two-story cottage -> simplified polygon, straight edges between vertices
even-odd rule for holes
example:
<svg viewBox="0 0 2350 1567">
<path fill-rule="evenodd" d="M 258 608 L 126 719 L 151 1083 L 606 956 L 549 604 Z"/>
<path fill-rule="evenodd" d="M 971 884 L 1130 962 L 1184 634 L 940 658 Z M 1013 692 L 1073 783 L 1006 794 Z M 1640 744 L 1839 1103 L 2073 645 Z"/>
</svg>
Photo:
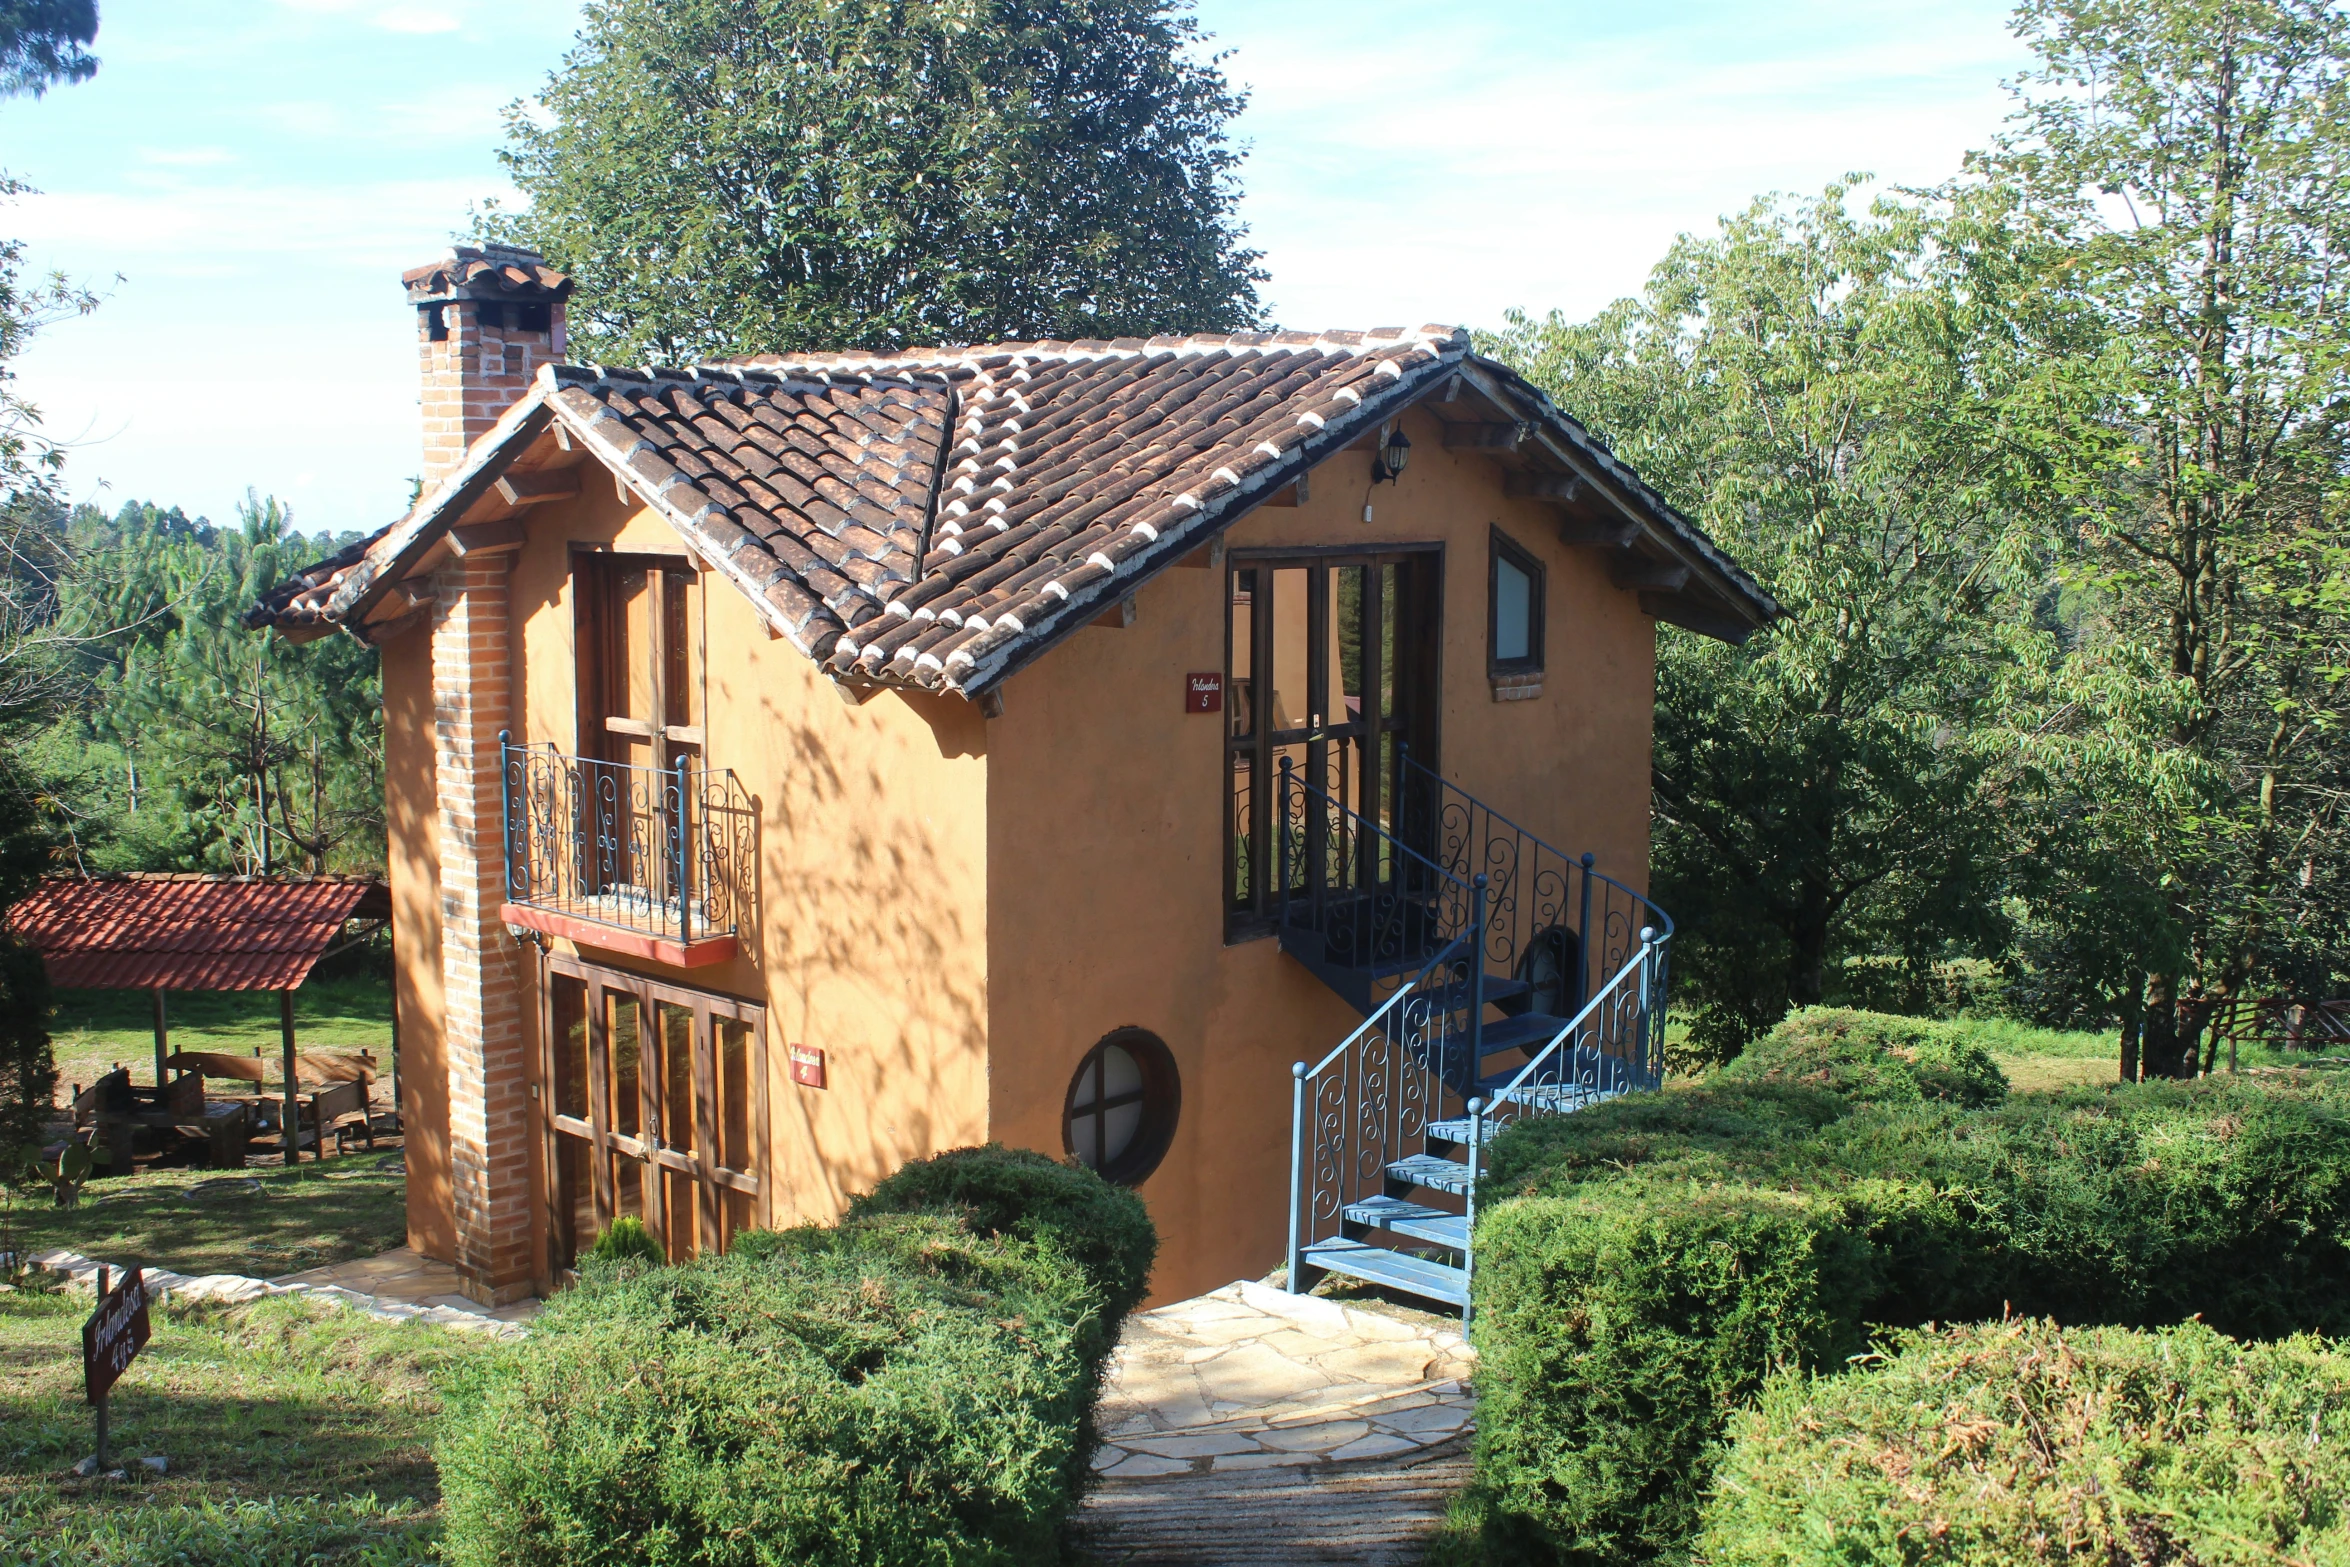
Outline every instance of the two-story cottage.
<svg viewBox="0 0 2350 1567">
<path fill-rule="evenodd" d="M 412 1242 L 494 1302 L 548 1289 L 614 1214 L 637 1213 L 681 1256 L 747 1227 L 825 1218 L 904 1159 L 990 1139 L 1076 1157 L 1141 1190 L 1165 1238 L 1156 1290 L 1176 1297 L 1292 1259 L 1453 1296 L 1466 1276 L 1458 1171 L 1466 1114 L 1540 1113 L 1653 1081 L 1669 921 L 1645 903 L 1655 622 L 1736 641 L 1776 612 L 1749 577 L 1537 390 L 1448 330 L 1242 334 L 788 356 L 652 371 L 564 363 L 565 278 L 525 251 L 462 248 L 405 276 L 423 360 L 427 490 L 409 517 L 273 592 L 250 620 L 296 638 L 342 631 L 381 646 Z"/>
</svg>

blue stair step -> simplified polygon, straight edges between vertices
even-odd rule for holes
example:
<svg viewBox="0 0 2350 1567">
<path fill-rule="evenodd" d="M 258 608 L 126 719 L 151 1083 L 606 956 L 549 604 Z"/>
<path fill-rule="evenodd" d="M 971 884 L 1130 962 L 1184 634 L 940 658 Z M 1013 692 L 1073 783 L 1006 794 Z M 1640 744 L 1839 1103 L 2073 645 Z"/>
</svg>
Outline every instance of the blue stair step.
<svg viewBox="0 0 2350 1567">
<path fill-rule="evenodd" d="M 1522 1110 L 1548 1114 L 1565 1114 L 1612 1100 L 1639 1088 L 1656 1086 L 1638 1080 L 1637 1074 L 1627 1074 L 1621 1086 L 1600 1087 L 1577 1082 L 1555 1083 L 1530 1082 L 1517 1090 L 1516 1101 Z M 1516 1068 L 1493 1074 L 1477 1082 L 1477 1092 L 1488 1099 L 1507 1088 L 1517 1075 Z M 1463 1136 L 1452 1140 L 1466 1142 L 1466 1123 L 1464 1119 L 1460 1124 Z"/>
<path fill-rule="evenodd" d="M 1460 1251 L 1469 1243 L 1467 1216 L 1384 1196 L 1348 1205 L 1342 1212 L 1347 1221 Z"/>
<path fill-rule="evenodd" d="M 1429 1141 L 1466 1145 L 1472 1142 L 1470 1118 L 1463 1116 L 1428 1123 L 1425 1129 Z M 1490 1141 L 1499 1128 L 1489 1119 L 1484 1128 L 1485 1138 Z"/>
<path fill-rule="evenodd" d="M 1566 1028 L 1569 1019 L 1541 1013 L 1527 1013 L 1484 1024 L 1481 1036 L 1481 1049 L 1486 1054 L 1497 1054 L 1512 1049 L 1539 1050 Z"/>
<path fill-rule="evenodd" d="M 1338 1239 L 1320 1242 L 1304 1250 L 1303 1257 L 1307 1266 L 1344 1274 L 1457 1307 L 1468 1304 L 1468 1274 L 1464 1269 L 1349 1240 Z"/>
<path fill-rule="evenodd" d="M 1483 998 L 1488 1005 L 1503 1004 L 1529 994 L 1532 988 L 1528 981 L 1489 975 L 1484 979 Z M 1439 1011 L 1452 1012 L 1464 1009 L 1468 1002 L 1467 984 L 1461 983 L 1414 993 L 1433 1001 Z"/>
<path fill-rule="evenodd" d="M 1411 1156 L 1389 1163 L 1385 1170 L 1389 1179 L 1434 1190 L 1457 1194 L 1466 1194 L 1472 1183 L 1467 1164 L 1428 1154 Z"/>
</svg>

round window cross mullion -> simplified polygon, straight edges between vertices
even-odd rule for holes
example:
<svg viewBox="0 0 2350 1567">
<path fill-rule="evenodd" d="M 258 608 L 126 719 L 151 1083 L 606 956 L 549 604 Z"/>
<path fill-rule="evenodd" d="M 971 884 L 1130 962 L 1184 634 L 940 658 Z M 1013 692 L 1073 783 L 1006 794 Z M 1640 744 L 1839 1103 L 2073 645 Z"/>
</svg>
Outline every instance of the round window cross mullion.
<svg viewBox="0 0 2350 1567">
<path fill-rule="evenodd" d="M 1071 1082 L 1064 1114 L 1064 1144 L 1071 1157 L 1114 1181 L 1131 1185 L 1145 1179 L 1166 1155 L 1180 1109 L 1180 1085 L 1174 1061 L 1164 1042 L 1144 1029 L 1129 1027 L 1115 1030 L 1093 1046 L 1079 1064 Z"/>
</svg>

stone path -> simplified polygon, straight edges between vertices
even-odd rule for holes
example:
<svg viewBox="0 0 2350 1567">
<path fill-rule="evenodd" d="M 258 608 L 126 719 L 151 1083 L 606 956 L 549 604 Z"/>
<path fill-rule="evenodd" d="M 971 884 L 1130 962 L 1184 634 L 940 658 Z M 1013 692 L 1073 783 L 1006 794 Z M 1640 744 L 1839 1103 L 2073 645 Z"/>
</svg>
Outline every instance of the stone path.
<svg viewBox="0 0 2350 1567">
<path fill-rule="evenodd" d="M 1405 1456 L 1452 1442 L 1472 1429 L 1474 1406 L 1466 1385 L 1475 1360 L 1458 1331 L 1243 1282 L 1129 1318 L 1106 1375 L 1097 1422 L 1103 1441 L 1095 1467 L 1105 1477 L 1140 1479 Z"/>
<path fill-rule="evenodd" d="M 404 1246 L 375 1256 L 293 1273 L 272 1281 L 279 1285 L 338 1290 L 370 1298 L 380 1304 L 402 1304 L 426 1310 L 444 1311 L 501 1322 L 522 1323 L 537 1315 L 543 1304 L 538 1300 L 526 1300 L 495 1309 L 479 1305 L 461 1292 L 457 1272 L 451 1264 L 425 1258 Z"/>
<path fill-rule="evenodd" d="M 1073 1528 L 1075 1544 L 1099 1567 L 1291 1567 L 1342 1563 L 1357 1567 L 1407 1567 L 1422 1560 L 1451 1500 L 1470 1478 L 1465 1440 L 1458 1440 L 1408 1457 L 1308 1467 L 1276 1467 L 1236 1474 L 1190 1474 L 1158 1479 L 1097 1479 Z"/>
<path fill-rule="evenodd" d="M 1244 1282 L 1130 1318 L 1108 1371 L 1097 1420 L 1102 1436 L 1095 1483 L 1073 1528 L 1078 1545 L 1103 1567 L 1243 1567 L 1279 1563 L 1401 1564 L 1417 1561 L 1465 1478 L 1475 1408 L 1467 1384 L 1475 1358 L 1455 1327 L 1435 1317 L 1377 1312 Z"/>
<path fill-rule="evenodd" d="M 163 1269 L 146 1269 L 143 1276 L 151 1296 L 238 1304 L 268 1296 L 302 1294 L 390 1320 L 420 1320 L 512 1338 L 526 1331 L 525 1323 L 541 1309 L 538 1301 L 527 1301 L 493 1311 L 477 1305 L 456 1291 L 455 1269 L 400 1248 L 376 1257 L 266 1280 L 231 1274 L 189 1276 Z M 68 1289 L 94 1289 L 100 1262 L 67 1249 L 33 1257 L 33 1264 L 64 1276 Z M 107 1265 L 119 1276 L 121 1265 Z"/>
</svg>

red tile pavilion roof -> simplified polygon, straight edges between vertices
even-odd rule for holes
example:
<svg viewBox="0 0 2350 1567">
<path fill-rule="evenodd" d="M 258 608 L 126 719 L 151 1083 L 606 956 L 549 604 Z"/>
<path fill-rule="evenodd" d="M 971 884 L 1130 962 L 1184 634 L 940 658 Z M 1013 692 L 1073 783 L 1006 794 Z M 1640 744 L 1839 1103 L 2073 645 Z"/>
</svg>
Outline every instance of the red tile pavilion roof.
<svg viewBox="0 0 2350 1567">
<path fill-rule="evenodd" d="M 389 919 L 389 889 L 372 877 L 328 877 L 296 881 L 189 875 L 127 875 L 46 879 L 7 913 L 7 928 L 41 952 L 52 984 L 62 988 L 108 988 L 189 991 L 281 990 L 297 988 L 352 919 Z"/>
</svg>

